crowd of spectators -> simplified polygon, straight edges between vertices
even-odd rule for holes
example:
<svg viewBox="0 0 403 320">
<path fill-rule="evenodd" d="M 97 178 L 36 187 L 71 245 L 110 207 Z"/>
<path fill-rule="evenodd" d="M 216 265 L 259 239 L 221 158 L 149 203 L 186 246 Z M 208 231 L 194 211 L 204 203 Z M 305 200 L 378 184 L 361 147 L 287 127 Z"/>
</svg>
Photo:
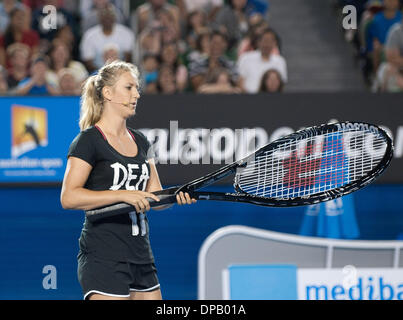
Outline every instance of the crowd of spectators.
<svg viewBox="0 0 403 320">
<path fill-rule="evenodd" d="M 79 95 L 82 84 L 89 75 L 96 74 L 98 69 L 108 61 L 119 59 L 131 62 L 138 66 L 142 75 L 141 90 L 147 94 L 191 92 L 202 93 L 233 93 L 282 92 L 287 80 L 287 64 L 281 53 L 280 37 L 270 24 L 268 0 L 145 0 L 141 1 L 127 0 L 3 0 L 0 4 L 0 95 Z"/>
<path fill-rule="evenodd" d="M 340 9 L 347 5 L 353 5 L 357 10 L 357 29 L 353 29 L 345 30 L 346 39 L 353 44 L 366 83 L 373 92 L 403 92 L 403 37 L 402 14 L 403 0 L 337 0 Z"/>
</svg>

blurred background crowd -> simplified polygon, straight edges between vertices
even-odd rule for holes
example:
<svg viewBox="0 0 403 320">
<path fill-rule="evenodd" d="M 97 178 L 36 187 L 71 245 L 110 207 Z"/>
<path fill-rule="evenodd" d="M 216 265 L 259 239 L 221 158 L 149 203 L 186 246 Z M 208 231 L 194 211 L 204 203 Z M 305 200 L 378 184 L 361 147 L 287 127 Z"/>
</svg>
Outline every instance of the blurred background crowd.
<svg viewBox="0 0 403 320">
<path fill-rule="evenodd" d="M 338 0 L 340 7 L 347 5 L 353 5 L 357 10 L 357 30 L 345 30 L 345 39 L 352 44 L 366 85 L 370 87 L 373 92 L 399 92 L 403 91 L 403 44 L 402 7 L 403 1 L 395 0 Z"/>
<path fill-rule="evenodd" d="M 289 78 L 297 64 L 292 62 L 289 66 L 288 56 L 283 49 L 283 43 L 292 50 L 290 37 L 280 31 L 281 25 L 273 4 L 277 0 L 119 0 L 3 0 L 0 4 L 0 95 L 79 95 L 83 81 L 90 75 L 95 73 L 105 62 L 120 58 L 138 65 L 141 72 L 141 91 L 148 94 L 189 92 L 204 93 L 249 93 L 268 92 L 275 93 L 287 91 Z M 376 92 L 395 92 L 403 90 L 403 48 L 402 3 L 398 0 L 333 0 L 328 2 L 334 9 L 335 20 L 326 22 L 337 30 L 337 18 L 343 19 L 342 7 L 353 4 L 357 9 L 357 29 L 347 30 L 341 28 L 340 37 L 353 54 L 350 58 L 355 61 L 354 72 L 359 74 L 364 88 Z M 302 22 L 292 20 L 292 15 L 288 12 L 281 16 L 282 23 L 294 26 L 293 34 L 299 37 L 297 24 Z M 321 43 L 317 44 L 311 51 L 320 50 Z M 289 57 L 297 61 L 304 60 L 298 57 Z M 321 67 L 320 73 L 325 74 L 327 70 Z M 54 17 L 50 5 L 56 8 Z M 307 67 L 313 70 L 313 62 Z"/>
</svg>

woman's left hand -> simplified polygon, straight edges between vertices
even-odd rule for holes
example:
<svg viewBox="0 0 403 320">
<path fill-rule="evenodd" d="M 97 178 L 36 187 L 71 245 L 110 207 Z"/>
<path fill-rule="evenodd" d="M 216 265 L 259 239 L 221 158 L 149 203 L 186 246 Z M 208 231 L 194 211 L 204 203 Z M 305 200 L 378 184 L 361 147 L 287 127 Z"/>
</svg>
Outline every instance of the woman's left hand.
<svg viewBox="0 0 403 320">
<path fill-rule="evenodd" d="M 177 203 L 178 204 L 180 205 L 185 204 L 190 204 L 195 203 L 198 201 L 195 199 L 191 199 L 189 194 L 181 191 L 176 195 Z"/>
</svg>

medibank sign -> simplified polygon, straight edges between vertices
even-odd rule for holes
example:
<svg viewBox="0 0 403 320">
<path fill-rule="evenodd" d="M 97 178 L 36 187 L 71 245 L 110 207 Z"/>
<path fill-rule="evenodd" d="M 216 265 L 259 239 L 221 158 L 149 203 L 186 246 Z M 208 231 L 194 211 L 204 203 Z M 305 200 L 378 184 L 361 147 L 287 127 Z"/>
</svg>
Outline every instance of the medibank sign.
<svg viewBox="0 0 403 320">
<path fill-rule="evenodd" d="M 242 264 L 238 265 L 230 265 L 223 273 L 223 298 L 237 300 L 241 299 L 268 300 L 403 300 L 403 268 L 357 268 L 349 264 L 343 268 L 299 268 L 295 265 L 257 264 L 250 265 Z"/>
<path fill-rule="evenodd" d="M 355 268 L 351 266 L 351 268 L 335 269 L 297 269 L 297 283 L 298 299 L 303 300 L 403 300 L 403 269 L 387 268 Z"/>
</svg>

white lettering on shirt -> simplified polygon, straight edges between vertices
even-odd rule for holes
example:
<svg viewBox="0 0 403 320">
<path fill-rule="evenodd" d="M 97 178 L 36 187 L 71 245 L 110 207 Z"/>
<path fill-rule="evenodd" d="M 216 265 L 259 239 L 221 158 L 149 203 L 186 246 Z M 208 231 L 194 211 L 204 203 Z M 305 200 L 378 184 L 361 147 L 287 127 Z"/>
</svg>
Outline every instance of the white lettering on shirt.
<svg viewBox="0 0 403 320">
<path fill-rule="evenodd" d="M 110 166 L 114 169 L 113 185 L 108 189 L 113 190 L 118 190 L 124 185 L 126 190 L 140 190 L 144 191 L 146 187 L 146 184 L 149 178 L 149 171 L 146 163 L 141 165 L 141 173 L 139 177 L 138 173 L 140 168 L 138 164 L 128 164 L 127 168 L 120 163 L 116 162 Z M 138 181 L 133 185 L 130 183 L 134 180 L 135 182 L 138 178 Z M 124 173 L 121 178 L 121 172 Z"/>
</svg>

